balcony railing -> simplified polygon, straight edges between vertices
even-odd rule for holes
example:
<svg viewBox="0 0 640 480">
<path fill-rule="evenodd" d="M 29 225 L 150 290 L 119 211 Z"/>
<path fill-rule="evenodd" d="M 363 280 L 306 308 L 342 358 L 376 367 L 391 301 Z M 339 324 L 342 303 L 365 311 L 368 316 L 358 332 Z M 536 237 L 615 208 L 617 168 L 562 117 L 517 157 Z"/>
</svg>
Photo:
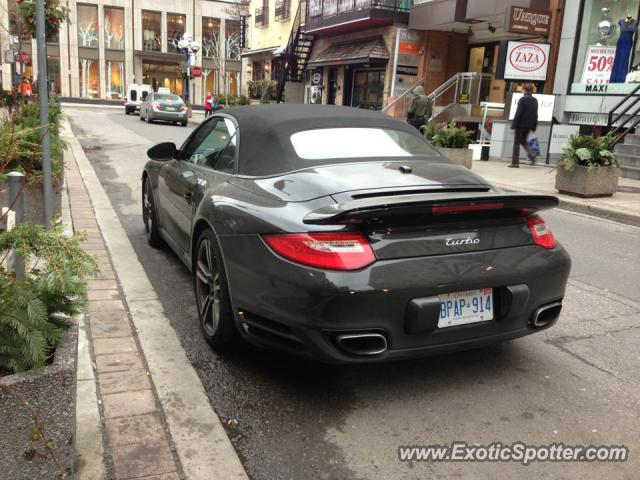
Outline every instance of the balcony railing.
<svg viewBox="0 0 640 480">
<path fill-rule="evenodd" d="M 394 12 L 409 12 L 414 0 L 310 0 L 308 6 L 308 18 L 312 20 L 353 12 L 372 9 L 383 10 Z"/>
<path fill-rule="evenodd" d="M 269 11 L 267 7 L 262 7 L 255 10 L 255 27 L 260 28 L 267 27 L 269 23 Z"/>
<path fill-rule="evenodd" d="M 275 20 L 279 22 L 285 21 L 290 18 L 290 0 L 277 0 L 275 4 Z"/>
</svg>

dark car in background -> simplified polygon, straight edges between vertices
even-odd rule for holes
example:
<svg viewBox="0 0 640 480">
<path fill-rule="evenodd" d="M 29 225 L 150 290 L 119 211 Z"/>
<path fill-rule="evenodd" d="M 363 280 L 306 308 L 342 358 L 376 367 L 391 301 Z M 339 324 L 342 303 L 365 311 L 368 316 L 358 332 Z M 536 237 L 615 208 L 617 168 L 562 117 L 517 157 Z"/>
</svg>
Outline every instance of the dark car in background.
<svg viewBox="0 0 640 480">
<path fill-rule="evenodd" d="M 159 93 L 150 93 L 140 107 L 140 121 L 146 120 L 147 123 L 151 123 L 156 120 L 160 120 L 176 124 L 180 123 L 182 126 L 186 126 L 188 121 L 188 109 L 182 98 L 177 95 L 168 93 Z"/>
<path fill-rule="evenodd" d="M 267 105 L 223 109 L 202 123 L 178 149 L 173 143 L 162 143 L 148 150 L 149 160 L 142 175 L 143 217 L 148 240 L 153 247 L 168 244 L 192 271 L 199 319 L 204 338 L 216 349 L 231 348 L 238 335 L 259 346 L 274 348 L 331 362 L 359 362 L 406 358 L 485 345 L 538 332 L 551 326 L 559 317 L 570 268 L 569 257 L 537 212 L 557 206 L 558 200 L 551 196 L 499 192 L 479 176 L 443 157 L 412 127 L 377 112 L 341 107 L 310 105 Z"/>
</svg>

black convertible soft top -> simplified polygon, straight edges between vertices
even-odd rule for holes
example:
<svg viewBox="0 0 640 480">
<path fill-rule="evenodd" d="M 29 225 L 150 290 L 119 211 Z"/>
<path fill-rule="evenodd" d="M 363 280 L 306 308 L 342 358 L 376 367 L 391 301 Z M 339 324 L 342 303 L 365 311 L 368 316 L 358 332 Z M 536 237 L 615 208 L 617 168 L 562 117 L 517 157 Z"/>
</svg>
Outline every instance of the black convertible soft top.
<svg viewBox="0 0 640 480">
<path fill-rule="evenodd" d="M 300 105 L 269 104 L 261 105 L 232 107 L 218 112 L 229 114 L 237 120 L 240 132 L 239 174 L 253 176 L 270 176 L 314 166 L 340 162 L 335 160 L 304 160 L 298 157 L 290 140 L 291 135 L 300 131 L 324 128 L 362 128 L 371 127 L 405 131 L 413 135 L 420 136 L 416 129 L 410 125 L 396 120 L 380 112 L 356 108 L 321 105 Z"/>
</svg>

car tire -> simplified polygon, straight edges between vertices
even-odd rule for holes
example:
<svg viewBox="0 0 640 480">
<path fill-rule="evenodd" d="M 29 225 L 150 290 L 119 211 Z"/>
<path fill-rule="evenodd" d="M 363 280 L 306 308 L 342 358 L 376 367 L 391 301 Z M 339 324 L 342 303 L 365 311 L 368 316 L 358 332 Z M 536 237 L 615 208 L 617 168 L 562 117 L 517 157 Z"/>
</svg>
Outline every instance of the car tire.
<svg viewBox="0 0 640 480">
<path fill-rule="evenodd" d="M 159 232 L 158 227 L 157 212 L 151 183 L 148 177 L 144 179 L 143 188 L 143 197 L 142 201 L 143 215 L 143 220 L 145 228 L 145 232 L 149 245 L 154 248 L 160 248 L 165 245 Z"/>
<path fill-rule="evenodd" d="M 182 121 L 181 124 L 183 127 L 186 127 L 188 123 L 187 121 Z"/>
<path fill-rule="evenodd" d="M 225 269 L 216 237 L 211 230 L 207 229 L 200 234 L 196 245 L 193 270 L 193 281 L 199 322 L 202 333 L 208 344 L 216 351 L 225 351 L 234 345 L 239 340 L 239 335 L 233 314 Z"/>
<path fill-rule="evenodd" d="M 125 110 L 125 114 L 128 115 L 131 113 L 129 109 L 126 108 Z"/>
</svg>

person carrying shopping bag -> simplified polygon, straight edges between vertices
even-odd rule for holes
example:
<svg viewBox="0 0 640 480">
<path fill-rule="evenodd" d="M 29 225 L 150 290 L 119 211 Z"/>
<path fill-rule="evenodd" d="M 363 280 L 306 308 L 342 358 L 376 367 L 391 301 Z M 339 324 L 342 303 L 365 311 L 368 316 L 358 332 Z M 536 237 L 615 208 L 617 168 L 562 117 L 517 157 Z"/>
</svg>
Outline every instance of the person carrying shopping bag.
<svg viewBox="0 0 640 480">
<path fill-rule="evenodd" d="M 533 95 L 535 88 L 532 83 L 524 83 L 523 88 L 524 96 L 519 100 L 514 118 L 512 122 L 511 128 L 514 135 L 514 140 L 512 156 L 512 163 L 508 166 L 512 168 L 519 168 L 520 146 L 522 146 L 526 149 L 528 157 L 532 164 L 535 164 L 536 153 L 529 142 L 532 139 L 528 136 L 537 129 L 538 113 L 538 103 L 536 99 Z"/>
</svg>

